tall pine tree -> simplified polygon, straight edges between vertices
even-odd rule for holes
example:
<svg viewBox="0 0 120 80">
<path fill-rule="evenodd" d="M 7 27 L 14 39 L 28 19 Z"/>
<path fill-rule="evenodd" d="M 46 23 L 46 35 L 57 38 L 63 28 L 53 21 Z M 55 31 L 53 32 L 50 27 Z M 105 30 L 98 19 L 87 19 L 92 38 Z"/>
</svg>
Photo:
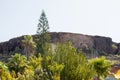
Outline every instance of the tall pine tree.
<svg viewBox="0 0 120 80">
<path fill-rule="evenodd" d="M 39 21 L 38 25 L 37 34 L 38 35 L 37 44 L 36 50 L 37 54 L 40 53 L 43 55 L 44 53 L 45 55 L 44 48 L 47 42 L 48 44 L 50 41 L 50 35 L 48 34 L 49 26 L 48 21 L 46 17 L 46 15 L 44 11 L 42 11 Z"/>
</svg>

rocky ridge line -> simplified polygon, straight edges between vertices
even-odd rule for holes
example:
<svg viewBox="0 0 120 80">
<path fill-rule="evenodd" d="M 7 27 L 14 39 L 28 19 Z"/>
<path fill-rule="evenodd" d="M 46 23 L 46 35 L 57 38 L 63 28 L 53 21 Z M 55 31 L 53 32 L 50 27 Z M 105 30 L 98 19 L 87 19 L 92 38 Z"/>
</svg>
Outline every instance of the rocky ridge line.
<svg viewBox="0 0 120 80">
<path fill-rule="evenodd" d="M 71 41 L 74 47 L 76 47 L 77 50 L 81 49 L 85 52 L 88 53 L 92 53 L 92 51 L 96 51 L 98 53 L 115 54 L 119 53 L 120 49 L 120 44 L 118 43 L 113 42 L 111 38 L 107 37 L 97 36 L 93 36 L 80 34 L 74 33 L 60 32 L 56 33 L 58 32 L 50 32 L 51 39 L 51 43 L 55 44 L 54 45 L 58 42 L 63 43 L 67 43 L 65 42 Z M 17 47 L 18 48 L 22 50 L 23 50 L 22 41 L 24 36 L 20 36 L 22 37 L 19 37 L 11 39 L 8 41 L 0 43 L 0 51 L 1 55 L 3 53 L 7 53 L 11 54 L 10 53 L 15 51 Z M 33 35 L 34 41 L 37 37 L 37 35 Z"/>
</svg>

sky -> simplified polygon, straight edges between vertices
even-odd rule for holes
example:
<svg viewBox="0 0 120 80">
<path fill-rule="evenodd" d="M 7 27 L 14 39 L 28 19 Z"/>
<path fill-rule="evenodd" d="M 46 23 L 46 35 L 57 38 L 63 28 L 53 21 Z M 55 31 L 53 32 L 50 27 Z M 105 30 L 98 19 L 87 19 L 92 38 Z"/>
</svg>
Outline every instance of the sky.
<svg viewBox="0 0 120 80">
<path fill-rule="evenodd" d="M 50 30 L 52 32 L 68 32 L 85 34 L 90 35 L 97 35 L 102 36 L 111 37 L 114 42 L 120 42 L 120 0 L 0 0 L 0 42 L 8 41 L 9 39 L 17 37 L 24 35 L 31 35 L 36 34 L 38 21 L 40 17 L 42 10 L 44 10 L 46 14 L 47 18 L 49 22 Z"/>
</svg>

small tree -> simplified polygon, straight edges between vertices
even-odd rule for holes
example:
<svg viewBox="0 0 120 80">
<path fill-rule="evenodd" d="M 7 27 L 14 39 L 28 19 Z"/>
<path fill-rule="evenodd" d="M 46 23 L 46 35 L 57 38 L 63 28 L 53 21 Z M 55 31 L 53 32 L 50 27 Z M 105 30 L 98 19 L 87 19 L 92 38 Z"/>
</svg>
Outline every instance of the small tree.
<svg viewBox="0 0 120 80">
<path fill-rule="evenodd" d="M 38 37 L 37 42 L 36 52 L 39 53 L 45 54 L 43 53 L 45 53 L 43 47 L 44 49 L 45 44 L 50 42 L 50 35 L 48 33 L 49 27 L 48 20 L 47 19 L 44 11 L 43 10 L 39 20 L 37 32 Z"/>
<path fill-rule="evenodd" d="M 27 58 L 28 59 L 31 54 L 34 54 L 34 50 L 36 46 L 34 41 L 33 40 L 32 36 L 28 35 L 26 36 L 24 36 L 24 40 L 22 40 L 24 48 L 24 52 Z"/>
</svg>

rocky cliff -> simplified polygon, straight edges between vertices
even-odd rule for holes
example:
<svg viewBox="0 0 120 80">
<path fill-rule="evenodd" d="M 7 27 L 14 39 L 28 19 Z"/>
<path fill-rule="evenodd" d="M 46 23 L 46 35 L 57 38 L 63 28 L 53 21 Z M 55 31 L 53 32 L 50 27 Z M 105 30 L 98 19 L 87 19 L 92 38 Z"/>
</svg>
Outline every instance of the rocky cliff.
<svg viewBox="0 0 120 80">
<path fill-rule="evenodd" d="M 115 54 L 119 52 L 120 50 L 120 44 L 119 44 L 112 42 L 112 39 L 108 37 L 94 36 L 80 34 L 70 33 L 59 32 L 59 33 L 54 32 L 50 32 L 51 39 L 51 43 L 56 44 L 58 42 L 63 43 L 67 43 L 65 42 L 71 41 L 74 47 L 76 47 L 77 50 L 82 49 L 84 52 L 89 53 L 95 52 L 98 53 L 113 54 Z M 23 36 L 20 37 L 11 39 L 9 41 L 0 43 L 0 52 L 1 54 L 6 53 L 12 54 L 10 53 L 17 51 L 19 48 L 19 50 L 23 50 L 22 44 Z M 34 39 L 38 36 L 34 35 L 33 36 Z"/>
</svg>

